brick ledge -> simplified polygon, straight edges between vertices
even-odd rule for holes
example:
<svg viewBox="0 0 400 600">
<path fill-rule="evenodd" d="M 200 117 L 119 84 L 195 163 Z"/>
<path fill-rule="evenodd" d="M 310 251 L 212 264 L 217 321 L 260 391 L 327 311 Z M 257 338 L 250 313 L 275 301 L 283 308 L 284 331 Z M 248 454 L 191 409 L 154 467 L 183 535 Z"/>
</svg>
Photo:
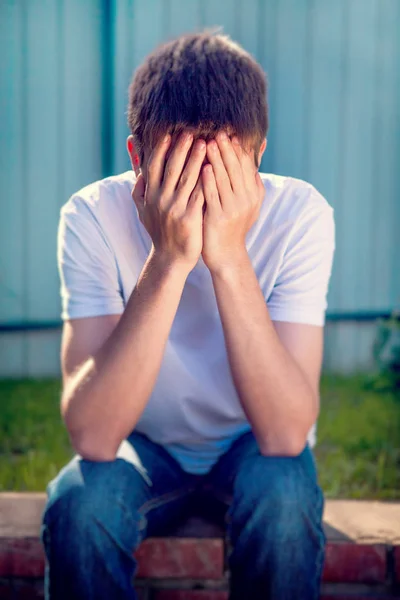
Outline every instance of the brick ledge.
<svg viewBox="0 0 400 600">
<path fill-rule="evenodd" d="M 324 577 L 325 586 L 334 586 L 323 596 L 327 600 L 351 598 L 360 600 L 367 597 L 394 598 L 396 588 L 400 593 L 400 503 L 328 500 L 325 507 L 324 524 L 328 540 Z M 149 538 L 142 543 L 137 553 L 139 565 L 137 583 L 145 585 L 152 581 L 158 591 L 155 597 L 161 600 L 212 599 L 219 600 L 225 598 L 227 581 L 225 544 L 223 528 L 198 517 L 191 517 L 168 538 Z M 30 579 L 32 584 L 44 576 L 44 552 L 38 536 L 46 496 L 42 493 L 22 493 L 6 492 L 0 494 L 0 579 L 0 598 L 8 597 L 1 592 L 8 580 L 10 586 L 17 586 L 17 581 Z M 343 595 L 339 586 L 349 585 L 356 595 Z M 357 588 L 366 585 L 369 595 L 371 586 L 376 595 L 370 596 Z M 177 588 L 192 586 L 189 590 L 181 589 L 158 589 L 164 585 L 168 588 L 176 584 Z M 193 587 L 202 587 L 209 585 L 214 589 L 194 591 Z M 20 594 L 8 596 L 18 598 Z"/>
</svg>

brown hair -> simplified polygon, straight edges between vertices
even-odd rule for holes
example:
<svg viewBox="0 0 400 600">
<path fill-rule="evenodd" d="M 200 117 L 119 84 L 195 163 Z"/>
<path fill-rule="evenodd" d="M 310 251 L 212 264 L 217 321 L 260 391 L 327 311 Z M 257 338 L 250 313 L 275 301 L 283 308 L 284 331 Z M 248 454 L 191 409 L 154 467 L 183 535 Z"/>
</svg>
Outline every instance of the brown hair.
<svg viewBox="0 0 400 600">
<path fill-rule="evenodd" d="M 177 134 L 184 129 L 191 129 L 197 136 L 207 140 L 213 138 L 219 130 L 225 129 L 230 135 L 236 135 L 244 145 L 254 148 L 257 157 L 260 146 L 268 131 L 267 81 L 263 70 L 253 57 L 227 36 L 211 32 L 183 35 L 159 47 L 147 57 L 135 72 L 129 88 L 128 123 L 140 157 L 143 161 L 144 147 L 152 149 L 166 133 Z"/>
</svg>

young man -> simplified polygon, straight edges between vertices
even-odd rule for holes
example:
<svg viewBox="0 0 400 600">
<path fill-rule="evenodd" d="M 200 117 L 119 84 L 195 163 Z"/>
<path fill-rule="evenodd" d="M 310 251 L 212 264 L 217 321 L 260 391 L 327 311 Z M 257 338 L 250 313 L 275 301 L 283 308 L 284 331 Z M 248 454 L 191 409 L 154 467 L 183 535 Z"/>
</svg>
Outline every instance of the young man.
<svg viewBox="0 0 400 600">
<path fill-rule="evenodd" d="M 265 75 L 252 57 L 225 36 L 203 33 L 179 38 L 157 49 L 138 69 L 131 84 L 128 117 L 131 133 L 126 143 L 134 170 L 90 184 L 72 197 L 62 209 L 59 233 L 59 254 L 63 307 L 62 371 L 63 375 L 62 414 L 77 454 L 49 485 L 42 535 L 47 555 L 46 586 L 48 598 L 133 599 L 134 551 L 145 537 L 162 533 L 200 496 L 223 510 L 232 549 L 229 558 L 231 599 L 311 600 L 318 597 L 324 552 L 323 499 L 311 450 L 319 407 L 319 383 L 323 344 L 323 325 L 334 244 L 333 210 L 311 185 L 297 179 L 257 173 L 265 147 L 268 124 Z"/>
</svg>

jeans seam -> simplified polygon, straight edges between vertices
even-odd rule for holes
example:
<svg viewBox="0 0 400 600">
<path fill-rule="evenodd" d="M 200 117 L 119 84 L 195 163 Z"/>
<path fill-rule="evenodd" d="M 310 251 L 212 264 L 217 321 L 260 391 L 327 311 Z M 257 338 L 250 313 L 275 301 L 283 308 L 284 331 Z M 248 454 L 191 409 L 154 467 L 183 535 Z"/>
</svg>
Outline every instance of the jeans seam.
<svg viewBox="0 0 400 600">
<path fill-rule="evenodd" d="M 196 489 L 192 486 L 181 488 L 172 492 L 168 492 L 156 498 L 153 498 L 145 502 L 137 509 L 139 514 L 143 516 L 147 514 L 151 509 L 158 508 L 166 504 L 170 501 L 177 499 L 185 495 L 190 493 Z"/>
</svg>

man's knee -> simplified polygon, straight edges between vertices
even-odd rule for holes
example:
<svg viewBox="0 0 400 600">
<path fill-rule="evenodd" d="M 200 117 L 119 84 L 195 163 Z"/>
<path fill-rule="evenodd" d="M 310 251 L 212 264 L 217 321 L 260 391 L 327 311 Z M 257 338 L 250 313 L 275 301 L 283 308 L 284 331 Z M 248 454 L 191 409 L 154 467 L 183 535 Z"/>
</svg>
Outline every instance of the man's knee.
<svg viewBox="0 0 400 600">
<path fill-rule="evenodd" d="M 312 455 L 286 458 L 265 457 L 260 454 L 244 459 L 235 481 L 233 501 L 227 514 L 228 535 L 231 545 L 229 560 L 232 590 L 237 590 L 231 597 L 243 598 L 243 590 L 251 588 L 254 597 L 316 598 L 323 565 L 325 538 L 322 526 L 323 496 L 316 479 L 314 466 L 304 461 L 312 460 Z"/>
<path fill-rule="evenodd" d="M 107 531 L 110 536 L 118 539 L 119 544 L 126 545 L 128 551 L 139 542 L 139 538 L 142 521 L 138 512 L 134 513 L 132 509 L 134 490 L 134 482 L 141 477 L 131 466 L 121 459 L 108 462 L 90 462 L 75 456 L 47 486 L 48 499 L 43 515 L 43 542 L 49 539 L 64 541 L 63 546 L 68 544 L 68 540 L 73 540 L 73 546 L 78 547 L 80 537 L 82 542 L 87 544 L 99 534 L 99 530 Z M 125 497 L 127 489 L 126 477 L 132 478 L 130 506 L 124 504 L 129 500 Z"/>
<path fill-rule="evenodd" d="M 236 477 L 233 501 L 228 514 L 228 521 L 236 521 L 238 526 L 237 531 L 241 530 L 245 524 L 249 525 L 256 531 L 260 531 L 265 536 L 268 530 L 275 537 L 297 536 L 296 532 L 304 528 L 304 520 L 313 520 L 317 526 L 322 517 L 323 497 L 318 484 L 311 454 L 294 457 L 266 457 L 260 454 L 247 460 Z M 307 448 L 303 454 L 311 451 Z"/>
</svg>

